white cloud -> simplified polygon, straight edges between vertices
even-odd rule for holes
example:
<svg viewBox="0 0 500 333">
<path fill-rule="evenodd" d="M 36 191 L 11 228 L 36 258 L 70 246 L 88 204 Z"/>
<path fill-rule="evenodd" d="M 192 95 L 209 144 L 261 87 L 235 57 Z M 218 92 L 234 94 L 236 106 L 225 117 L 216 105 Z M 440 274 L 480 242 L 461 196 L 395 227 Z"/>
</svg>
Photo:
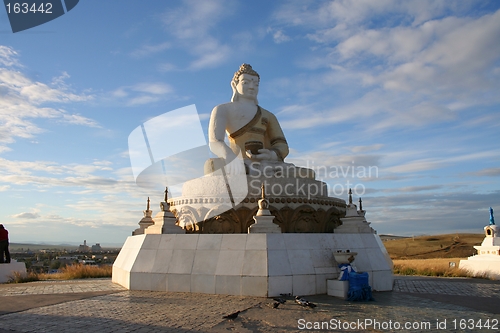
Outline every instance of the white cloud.
<svg viewBox="0 0 500 333">
<path fill-rule="evenodd" d="M 472 172 L 468 173 L 468 174 L 476 176 L 487 177 L 495 177 L 500 176 L 500 168 L 496 167 L 493 168 L 487 168 L 474 172 Z"/>
<path fill-rule="evenodd" d="M 363 146 L 355 146 L 351 148 L 351 151 L 355 153 L 365 152 L 372 151 L 380 150 L 384 145 L 382 144 L 373 144 L 375 145 Z"/>
<path fill-rule="evenodd" d="M 290 41 L 292 39 L 284 33 L 282 29 L 277 29 L 269 28 L 268 27 L 267 32 L 271 34 L 275 43 L 279 44 Z"/>
<path fill-rule="evenodd" d="M 14 50 L 13 49 L 6 46 L 0 45 L 0 65 L 11 67 L 14 66 L 20 66 L 20 65 L 17 58 L 18 58 L 18 53 Z"/>
<path fill-rule="evenodd" d="M 231 50 L 229 46 L 220 44 L 221 43 L 212 38 L 208 38 L 193 46 L 192 48 L 198 56 L 198 59 L 194 60 L 190 65 L 190 69 L 196 70 L 205 68 L 209 67 L 213 67 L 226 61 L 229 57 Z"/>
<path fill-rule="evenodd" d="M 441 185 L 428 185 L 424 186 L 412 186 L 404 187 L 397 189 L 397 191 L 402 192 L 419 192 L 424 191 L 439 190 L 443 188 L 445 186 Z M 386 191 L 390 192 L 392 192 L 395 190 L 393 189 L 391 189 Z"/>
<path fill-rule="evenodd" d="M 26 219 L 36 219 L 40 217 L 40 216 L 38 213 L 34 213 L 25 212 L 17 214 L 16 214 L 12 216 L 13 218 Z"/>
<path fill-rule="evenodd" d="M 130 88 L 135 91 L 147 93 L 157 95 L 170 94 L 173 90 L 173 88 L 169 85 L 164 83 L 158 82 L 156 83 L 140 83 Z"/>
<path fill-rule="evenodd" d="M 211 29 L 217 26 L 220 20 L 232 13 L 234 3 L 217 0 L 197 1 L 191 0 L 185 0 L 180 6 L 174 9 L 170 9 L 164 14 L 163 19 L 167 32 L 171 34 L 177 41 L 176 45 L 181 47 L 196 58 L 189 64 L 189 69 L 196 70 L 208 67 L 213 67 L 225 62 L 229 57 L 232 51 L 229 45 L 222 42 L 210 34 Z"/>
<path fill-rule="evenodd" d="M 21 67 L 18 62 L 17 53 L 11 48 L 4 46 L 0 46 L 0 65 L 5 66 L 0 68 L 0 141 L 0 152 L 9 150 L 6 144 L 15 142 L 15 138 L 31 138 L 44 131 L 31 119 L 42 118 L 57 119 L 63 123 L 74 124 L 93 127 L 99 127 L 96 121 L 77 114 L 69 114 L 66 110 L 43 106 L 48 103 L 58 103 L 79 102 L 91 100 L 93 96 L 89 95 L 72 93 L 64 82 L 69 76 L 65 71 L 60 76 L 53 79 L 52 83 L 54 87 L 30 79 L 21 72 L 13 68 L 13 66 Z"/>
<path fill-rule="evenodd" d="M 449 191 L 444 188 L 436 188 L 434 192 L 420 193 L 426 191 L 425 187 L 417 188 L 410 192 L 394 191 L 395 195 L 363 197 L 363 206 L 368 212 L 368 221 L 372 222 L 372 226 L 380 233 L 388 233 L 406 235 L 418 232 L 432 234 L 456 232 L 469 232 L 480 233 L 488 222 L 488 202 L 500 202 L 500 191 L 482 193 L 472 190 Z M 417 223 L 418 229 L 414 228 Z"/>
<path fill-rule="evenodd" d="M 89 183 L 94 183 L 98 177 L 91 174 L 98 172 L 107 172 L 112 171 L 110 165 L 113 165 L 108 161 L 99 161 L 89 164 L 70 164 L 62 165 L 56 162 L 48 161 L 32 161 L 10 160 L 4 158 L 0 158 L 0 179 L 13 184 L 27 184 L 30 178 L 42 184 L 50 184 L 51 181 L 54 181 L 54 185 L 61 186 L 65 186 L 64 181 L 73 180 L 66 185 L 70 186 L 74 185 L 78 180 L 83 184 L 87 179 Z M 110 183 L 109 179 L 103 177 L 104 183 Z M 56 179 L 60 177 L 66 177 L 64 180 Z M 51 178 L 46 176 L 51 174 Z"/>
<path fill-rule="evenodd" d="M 162 100 L 170 98 L 173 96 L 174 90 L 171 85 L 161 82 L 142 82 L 131 86 L 126 86 L 120 87 L 111 92 L 110 95 L 113 99 L 124 100 L 125 105 L 132 106 L 141 105 L 153 103 Z"/>
<path fill-rule="evenodd" d="M 62 115 L 62 122 L 69 124 L 77 125 L 81 125 L 90 127 L 101 128 L 101 126 L 95 121 L 89 118 L 76 114 L 66 114 L 65 111 Z"/>
<path fill-rule="evenodd" d="M 185 0 L 182 5 L 174 9 L 170 9 L 164 14 L 163 21 L 171 33 L 179 39 L 198 39 L 207 36 L 208 30 L 216 26 L 220 19 L 229 14 L 231 5 L 221 0 L 208 0 L 201 2 L 194 0 Z"/>
<path fill-rule="evenodd" d="M 397 164 L 390 167 L 384 168 L 384 172 L 405 173 L 409 173 L 418 172 L 437 169 L 457 163 L 491 159 L 491 158 L 495 158 L 500 155 L 500 151 L 491 150 L 489 151 L 479 151 L 471 153 L 457 154 L 450 156 L 436 157 L 420 159 L 416 159 L 402 164 Z M 393 152 L 392 154 L 397 156 L 398 152 Z"/>
<path fill-rule="evenodd" d="M 384 131 L 404 127 L 418 127 L 434 123 L 452 122 L 460 116 L 459 112 L 476 112 L 474 108 L 500 103 L 498 89 L 500 78 L 496 73 L 500 59 L 500 11 L 486 13 L 477 8 L 471 10 L 475 2 L 420 1 L 416 2 L 382 1 L 334 1 L 319 3 L 305 3 L 301 1 L 291 1 L 281 6 L 274 15 L 278 28 L 269 28 L 276 31 L 285 26 L 301 26 L 303 35 L 304 28 L 315 51 L 295 61 L 301 68 L 313 70 L 284 80 L 278 79 L 274 81 L 276 93 L 284 92 L 297 94 L 305 103 L 297 108 L 313 109 L 306 115 L 285 115 L 284 128 L 308 128 L 357 120 L 359 125 L 370 131 Z M 332 106 L 331 90 L 341 98 Z M 314 97 L 314 105 L 307 104 Z M 359 93 L 352 93 L 355 88 Z"/>
<path fill-rule="evenodd" d="M 71 77 L 70 76 L 67 72 L 63 71 L 61 75 L 52 79 L 52 85 L 60 87 L 67 88 L 67 86 L 65 80 Z"/>
<path fill-rule="evenodd" d="M 85 101 L 91 99 L 91 96 L 81 95 L 74 94 L 64 90 L 52 88 L 45 84 L 40 82 L 34 82 L 29 79 L 20 72 L 7 68 L 0 68 L 0 86 L 7 89 L 14 98 L 26 100 L 31 104 L 38 105 L 48 102 L 55 102 L 60 103 L 64 102 Z"/>
<path fill-rule="evenodd" d="M 145 95 L 141 95 L 143 96 L 138 96 L 130 99 L 127 103 L 128 106 L 132 106 L 148 104 L 156 102 L 160 100 L 161 99 L 155 96 Z"/>
<path fill-rule="evenodd" d="M 171 47 L 171 44 L 168 42 L 164 42 L 159 44 L 153 45 L 144 45 L 137 49 L 131 52 L 131 56 L 137 58 L 141 58 L 146 57 L 153 54 L 158 53 L 167 49 Z"/>
<path fill-rule="evenodd" d="M 280 24 L 284 24 L 315 29 L 314 33 L 310 34 L 310 37 L 320 42 L 330 42 L 341 38 L 345 38 L 358 29 L 366 29 L 383 19 L 389 25 L 394 25 L 396 21 L 401 21 L 410 26 L 417 26 L 427 21 L 447 15 L 455 15 L 459 16 L 466 15 L 475 4 L 474 1 L 468 1 L 452 2 L 444 0 L 439 1 L 429 0 L 423 0 L 415 2 L 403 2 L 395 0 L 385 0 L 377 1 L 365 0 L 357 1 L 339 0 L 319 2 L 307 2 L 296 0 L 286 2 L 279 7 L 273 16 Z"/>
<path fill-rule="evenodd" d="M 58 224 L 46 226 L 55 230 L 60 230 L 68 225 L 85 226 L 89 228 L 102 228 L 107 225 L 114 226 L 119 226 L 124 229 L 121 237 L 124 237 L 132 231 L 142 217 L 147 197 L 151 197 L 153 209 L 156 213 L 163 194 L 142 189 L 135 184 L 130 167 L 114 170 L 112 161 L 102 160 L 96 160 L 88 164 L 72 164 L 62 165 L 58 163 L 49 161 L 13 161 L 0 158 L 0 183 L 7 184 L 1 187 L 9 190 L 11 200 L 22 200 L 22 206 L 31 204 L 37 208 L 33 211 L 11 214 L 17 221 L 11 221 L 13 225 L 22 226 L 30 222 L 30 227 L 34 229 L 51 221 Z M 64 196 L 59 202 L 48 204 L 31 203 L 31 200 L 39 201 L 26 193 L 36 193 L 48 191 L 54 196 Z"/>
</svg>

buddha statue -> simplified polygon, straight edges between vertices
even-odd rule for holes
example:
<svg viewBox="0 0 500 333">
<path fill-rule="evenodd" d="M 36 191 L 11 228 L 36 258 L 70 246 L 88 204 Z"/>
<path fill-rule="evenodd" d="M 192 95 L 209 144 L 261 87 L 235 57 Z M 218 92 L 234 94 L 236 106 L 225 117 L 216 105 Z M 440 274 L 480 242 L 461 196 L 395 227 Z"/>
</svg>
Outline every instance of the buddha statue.
<svg viewBox="0 0 500 333">
<path fill-rule="evenodd" d="M 285 161 L 290 149 L 282 129 L 275 115 L 258 104 L 260 76 L 250 65 L 244 63 L 234 75 L 231 84 L 233 92 L 231 101 L 214 107 L 210 117 L 208 134 L 210 151 L 218 157 L 209 159 L 204 166 L 204 176 L 185 182 L 182 187 L 182 196 L 169 199 L 170 206 L 178 221 L 180 226 L 191 232 L 200 233 L 247 233 L 249 227 L 254 221 L 254 216 L 261 207 L 259 200 L 264 188 L 266 192 L 266 210 L 275 217 L 274 223 L 280 226 L 282 232 L 332 232 L 334 227 L 340 224 L 339 218 L 345 215 L 345 200 L 328 196 L 327 184 L 320 180 L 316 180 L 313 169 L 299 167 Z"/>
<path fill-rule="evenodd" d="M 234 76 L 231 82 L 233 93 L 231 102 L 218 105 L 212 110 L 208 133 L 210 150 L 221 159 L 210 163 L 205 169 L 206 173 L 212 172 L 224 165 L 226 173 L 233 174 L 250 173 L 253 168 L 284 166 L 293 167 L 292 163 L 284 163 L 284 159 L 288 154 L 289 148 L 281 127 L 275 115 L 258 105 L 257 95 L 259 90 L 260 76 L 249 64 L 242 64 Z M 311 170 L 307 170 L 307 177 L 314 177 Z M 225 142 L 226 133 L 228 137 L 229 147 Z"/>
</svg>

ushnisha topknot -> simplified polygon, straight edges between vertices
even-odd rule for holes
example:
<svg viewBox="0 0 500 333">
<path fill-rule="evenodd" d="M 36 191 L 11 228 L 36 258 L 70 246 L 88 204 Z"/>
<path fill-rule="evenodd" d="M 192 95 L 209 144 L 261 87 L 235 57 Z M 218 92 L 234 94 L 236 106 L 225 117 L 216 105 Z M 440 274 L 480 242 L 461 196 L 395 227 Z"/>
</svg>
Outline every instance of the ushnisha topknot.
<svg viewBox="0 0 500 333">
<path fill-rule="evenodd" d="M 238 81 L 240 75 L 245 74 L 254 75 L 258 77 L 260 81 L 260 75 L 254 70 L 253 69 L 251 65 L 249 64 L 243 63 L 245 64 L 242 64 L 237 72 L 235 72 L 233 79 L 233 81 Z"/>
</svg>

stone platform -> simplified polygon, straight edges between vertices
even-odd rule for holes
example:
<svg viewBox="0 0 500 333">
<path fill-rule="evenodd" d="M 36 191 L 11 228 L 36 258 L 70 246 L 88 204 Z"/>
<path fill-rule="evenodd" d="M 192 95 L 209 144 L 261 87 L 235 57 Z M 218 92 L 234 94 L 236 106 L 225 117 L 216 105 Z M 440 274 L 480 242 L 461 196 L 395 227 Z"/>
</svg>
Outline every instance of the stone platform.
<svg viewBox="0 0 500 333">
<path fill-rule="evenodd" d="M 24 262 L 17 262 L 14 260 L 10 263 L 1 263 L 0 266 L 0 283 L 3 283 L 8 281 L 10 277 L 14 274 L 14 272 L 26 273 L 26 267 Z"/>
<path fill-rule="evenodd" d="M 311 234 L 287 233 L 289 234 L 163 234 L 159 235 L 149 234 L 128 237 L 113 266 L 113 281 L 131 290 L 167 291 L 250 296 L 278 296 L 282 293 L 290 293 L 294 295 L 304 295 L 325 294 L 327 290 L 327 280 L 338 277 L 339 272 L 338 265 L 333 256 L 333 251 L 349 249 L 358 253 L 355 263 L 358 271 L 369 272 L 371 289 L 378 291 L 393 290 L 392 262 L 379 237 L 375 233 L 343 234 L 327 233 Z"/>
<path fill-rule="evenodd" d="M 315 309 L 305 308 L 295 303 L 291 298 L 277 309 L 272 308 L 273 300 L 264 298 L 187 293 L 131 291 L 112 283 L 110 279 L 98 279 L 34 282 L 18 284 L 0 284 L 0 333 L 42 332 L 75 333 L 85 333 L 97 331 L 101 333 L 116 332 L 158 333 L 201 332 L 208 333 L 231 332 L 249 333 L 254 332 L 297 332 L 299 318 L 309 322 L 339 320 L 347 323 L 367 319 L 380 322 L 416 323 L 429 322 L 431 326 L 402 330 L 390 330 L 401 332 L 459 332 L 458 327 L 454 330 L 453 319 L 459 325 L 461 319 L 472 319 L 476 322 L 497 319 L 500 313 L 498 302 L 500 298 L 500 281 L 460 278 L 440 278 L 407 276 L 395 276 L 393 292 L 373 292 L 375 302 L 351 302 L 325 295 L 308 296 L 307 300 L 318 305 Z M 390 331 L 365 326 L 342 331 L 355 332 L 386 332 Z M 236 311 L 242 311 L 234 322 L 221 317 Z M 446 329 L 436 327 L 436 321 L 442 322 L 447 321 Z M 482 330 L 477 327 L 476 332 L 494 332 L 490 325 L 489 331 L 484 325 Z M 301 330 L 309 332 L 320 332 L 317 330 Z M 459 330 L 470 332 L 475 330 Z"/>
</svg>

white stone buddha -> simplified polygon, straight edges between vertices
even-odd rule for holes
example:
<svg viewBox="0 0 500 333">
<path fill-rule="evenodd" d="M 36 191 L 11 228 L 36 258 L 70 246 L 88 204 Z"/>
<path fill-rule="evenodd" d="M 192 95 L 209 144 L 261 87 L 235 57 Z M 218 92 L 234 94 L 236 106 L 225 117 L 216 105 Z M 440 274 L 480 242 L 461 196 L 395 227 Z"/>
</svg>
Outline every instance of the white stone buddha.
<svg viewBox="0 0 500 333">
<path fill-rule="evenodd" d="M 228 174 L 239 174 L 244 173 L 244 164 L 235 159 L 239 158 L 243 160 L 247 167 L 247 173 L 251 173 L 252 168 L 275 167 L 293 168 L 295 178 L 299 174 L 296 170 L 300 169 L 303 178 L 314 178 L 314 172 L 308 169 L 296 168 L 291 164 L 283 162 L 289 151 L 288 145 L 280 125 L 275 115 L 259 106 L 257 98 L 259 88 L 260 76 L 249 64 L 243 64 L 234 75 L 231 85 L 233 92 L 231 102 L 218 105 L 212 110 L 208 131 L 210 148 L 213 153 L 223 160 L 218 162 L 212 160 L 212 164 L 223 163 Z M 206 174 L 222 166 L 213 164 L 206 167 Z M 229 146 L 224 142 L 227 132 Z"/>
</svg>

